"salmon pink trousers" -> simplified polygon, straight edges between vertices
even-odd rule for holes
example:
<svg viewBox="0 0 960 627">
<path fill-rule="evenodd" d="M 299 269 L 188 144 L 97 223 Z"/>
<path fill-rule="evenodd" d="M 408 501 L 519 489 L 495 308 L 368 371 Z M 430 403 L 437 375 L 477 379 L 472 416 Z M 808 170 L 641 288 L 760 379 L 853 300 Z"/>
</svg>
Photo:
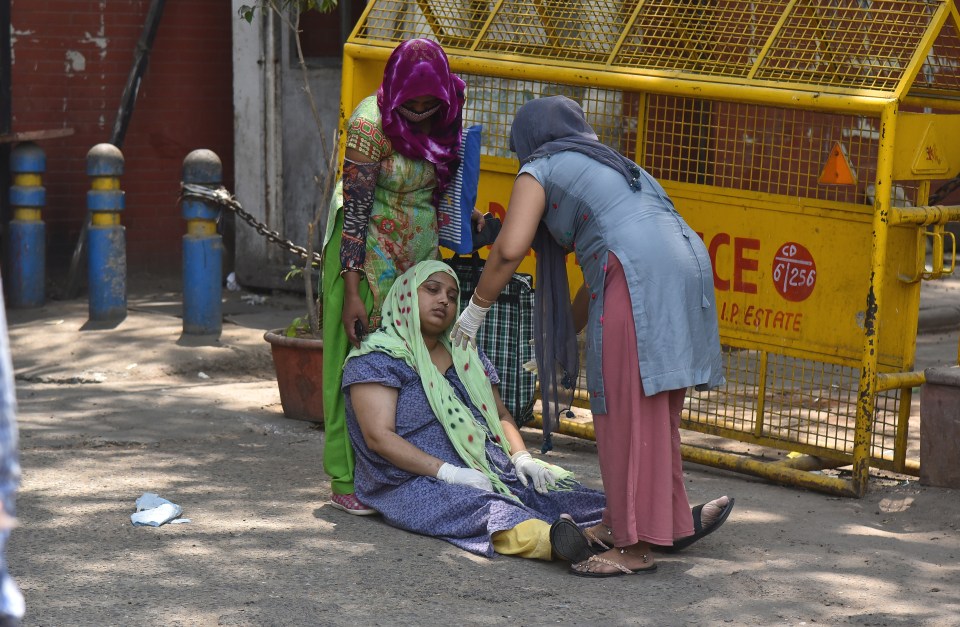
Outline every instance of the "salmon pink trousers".
<svg viewBox="0 0 960 627">
<path fill-rule="evenodd" d="M 694 531 L 691 512 L 684 485 L 680 444 L 679 424 L 686 389 L 670 390 L 646 397 L 642 386 L 632 305 L 623 268 L 615 255 L 610 252 L 605 282 L 602 351 L 603 382 L 607 414 L 593 416 L 601 474 L 607 499 L 602 522 L 612 531 L 614 546 L 623 547 L 643 542 L 659 545 L 671 545 L 674 539 L 691 535 Z"/>
</svg>

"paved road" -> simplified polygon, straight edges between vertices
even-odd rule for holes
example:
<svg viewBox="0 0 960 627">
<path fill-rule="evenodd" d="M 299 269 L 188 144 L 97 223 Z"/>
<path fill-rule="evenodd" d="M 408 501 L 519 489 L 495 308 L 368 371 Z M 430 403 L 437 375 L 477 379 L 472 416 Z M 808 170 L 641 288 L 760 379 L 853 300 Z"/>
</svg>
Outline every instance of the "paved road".
<svg viewBox="0 0 960 627">
<path fill-rule="evenodd" d="M 10 567 L 28 598 L 26 625 L 397 625 L 401 624 L 834 625 L 960 625 L 960 500 L 956 491 L 919 486 L 912 478 L 876 475 L 865 499 L 837 498 L 687 463 L 690 499 L 697 503 L 725 492 L 736 497 L 738 506 L 724 528 L 682 554 L 661 557 L 657 575 L 590 582 L 568 575 L 563 565 L 510 558 L 478 559 L 445 543 L 393 529 L 378 519 L 353 518 L 326 505 L 330 487 L 321 467 L 322 429 L 282 417 L 263 329 L 279 326 L 297 312 L 298 298 L 271 295 L 264 304 L 251 304 L 228 292 L 224 332 L 218 340 L 181 338 L 179 294 L 160 285 L 131 294 L 129 317 L 111 329 L 88 324 L 85 300 L 52 302 L 40 310 L 9 312 L 18 388 L 24 480 L 20 500 L 20 521 L 9 546 Z M 923 291 L 917 367 L 955 362 L 960 311 L 956 280 Z M 129 521 L 137 497 L 150 490 L 182 506 L 191 523 L 136 529 Z M 589 485 L 600 487 L 594 444 L 558 435 L 553 460 L 575 471 Z M 524 437 L 536 447 L 539 433 L 525 429 Z"/>
</svg>

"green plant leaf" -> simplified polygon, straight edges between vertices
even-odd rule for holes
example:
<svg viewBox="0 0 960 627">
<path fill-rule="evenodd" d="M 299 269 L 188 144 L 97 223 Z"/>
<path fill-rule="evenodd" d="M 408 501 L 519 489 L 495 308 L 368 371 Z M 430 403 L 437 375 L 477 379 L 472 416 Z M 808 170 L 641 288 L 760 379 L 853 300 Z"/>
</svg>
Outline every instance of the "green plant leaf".
<svg viewBox="0 0 960 627">
<path fill-rule="evenodd" d="M 298 266 L 291 265 L 289 270 L 285 276 L 283 281 L 289 281 L 295 278 L 302 277 L 303 269 Z"/>
<path fill-rule="evenodd" d="M 338 5 L 338 0 L 303 0 L 303 10 L 314 10 L 324 13 L 335 11 Z"/>
<path fill-rule="evenodd" d="M 252 22 L 256 8 L 255 6 L 245 5 L 241 5 L 238 10 L 238 15 L 249 23 L 253 23 Z"/>
<path fill-rule="evenodd" d="M 244 4 L 239 7 L 238 12 L 240 17 L 250 23 L 252 23 L 256 11 L 266 11 L 270 10 L 283 11 L 294 8 L 302 12 L 310 10 L 326 13 L 332 12 L 336 10 L 338 6 L 338 0 L 256 0 L 255 4 L 249 5 Z"/>
<path fill-rule="evenodd" d="M 297 317 L 287 326 L 283 333 L 284 336 L 293 338 L 305 334 L 309 334 L 310 330 L 308 321 L 302 317 Z"/>
</svg>

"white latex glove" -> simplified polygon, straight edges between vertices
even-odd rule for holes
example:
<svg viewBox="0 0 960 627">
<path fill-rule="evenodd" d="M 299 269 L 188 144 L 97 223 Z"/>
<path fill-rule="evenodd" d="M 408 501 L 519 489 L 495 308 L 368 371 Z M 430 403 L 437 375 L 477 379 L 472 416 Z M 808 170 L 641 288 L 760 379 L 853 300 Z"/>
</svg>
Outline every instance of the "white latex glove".
<svg viewBox="0 0 960 627">
<path fill-rule="evenodd" d="M 451 342 L 453 346 L 457 346 L 464 348 L 469 344 L 476 347 L 476 335 L 486 316 L 491 307 L 481 307 L 474 302 L 471 298 L 466 309 L 461 314 L 453 327 L 451 334 Z"/>
<path fill-rule="evenodd" d="M 444 463 L 438 471 L 436 478 L 446 483 L 453 484 L 467 485 L 485 491 L 493 492 L 493 486 L 489 478 L 481 472 L 470 468 L 458 467 L 448 463 Z"/>
<path fill-rule="evenodd" d="M 548 491 L 548 486 L 555 486 L 559 477 L 551 470 L 543 465 L 537 463 L 528 451 L 524 450 L 516 453 L 511 456 L 511 461 L 514 465 L 518 478 L 524 486 L 528 485 L 529 480 L 532 480 L 536 491 L 541 494 L 546 494 Z"/>
</svg>

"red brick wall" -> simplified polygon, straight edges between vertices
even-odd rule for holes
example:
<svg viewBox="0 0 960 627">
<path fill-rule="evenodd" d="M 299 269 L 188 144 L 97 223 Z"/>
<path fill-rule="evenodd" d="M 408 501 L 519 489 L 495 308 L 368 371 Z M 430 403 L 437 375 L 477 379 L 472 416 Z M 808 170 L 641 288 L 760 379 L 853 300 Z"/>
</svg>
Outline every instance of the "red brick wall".
<svg viewBox="0 0 960 627">
<path fill-rule="evenodd" d="M 52 273 L 68 268 L 86 211 L 86 193 L 91 183 L 85 172 L 85 155 L 94 145 L 109 141 L 125 84 L 151 0 L 12 0 L 12 128 L 14 132 L 70 127 L 76 130 L 72 137 L 38 142 L 47 155 L 47 206 L 42 215 L 47 228 L 48 266 Z M 120 220 L 126 227 L 129 270 L 177 273 L 181 265 L 181 238 L 186 228 L 176 203 L 183 159 L 192 149 L 205 148 L 215 151 L 223 162 L 225 186 L 233 190 L 233 132 L 231 22 L 235 19 L 229 0 L 167 0 L 122 148 L 126 164 L 120 187 L 126 192 L 126 209 Z"/>
</svg>

